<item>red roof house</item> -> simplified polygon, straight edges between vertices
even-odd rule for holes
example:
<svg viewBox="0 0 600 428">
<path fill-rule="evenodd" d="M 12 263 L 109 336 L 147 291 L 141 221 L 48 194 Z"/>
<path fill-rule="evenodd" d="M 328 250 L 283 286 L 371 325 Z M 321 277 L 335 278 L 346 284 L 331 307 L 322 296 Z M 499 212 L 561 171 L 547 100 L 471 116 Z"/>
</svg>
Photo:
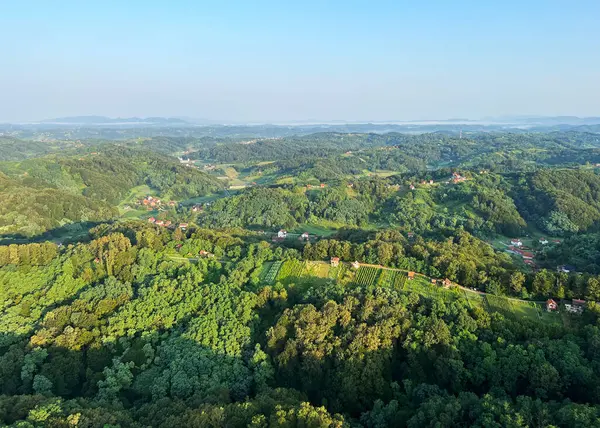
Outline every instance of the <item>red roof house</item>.
<svg viewBox="0 0 600 428">
<path fill-rule="evenodd" d="M 546 310 L 549 312 L 554 311 L 558 309 L 558 304 L 552 299 L 548 299 L 546 303 Z"/>
</svg>

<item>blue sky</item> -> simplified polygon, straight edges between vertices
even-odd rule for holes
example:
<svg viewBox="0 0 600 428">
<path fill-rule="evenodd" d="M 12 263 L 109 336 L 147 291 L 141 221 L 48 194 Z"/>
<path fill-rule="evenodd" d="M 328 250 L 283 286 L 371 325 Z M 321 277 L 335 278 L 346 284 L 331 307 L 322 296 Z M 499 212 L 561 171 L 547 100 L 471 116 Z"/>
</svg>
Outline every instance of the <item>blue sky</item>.
<svg viewBox="0 0 600 428">
<path fill-rule="evenodd" d="M 477 118 L 508 114 L 575 115 L 600 115 L 600 1 L 422 1 L 350 1 L 257 2 L 148 1 L 39 1 L 21 0 L 0 2 L 0 121 L 24 121 L 71 115 L 146 116 L 186 116 L 218 120 L 250 122 L 304 120 L 403 120 L 460 117 Z"/>
</svg>

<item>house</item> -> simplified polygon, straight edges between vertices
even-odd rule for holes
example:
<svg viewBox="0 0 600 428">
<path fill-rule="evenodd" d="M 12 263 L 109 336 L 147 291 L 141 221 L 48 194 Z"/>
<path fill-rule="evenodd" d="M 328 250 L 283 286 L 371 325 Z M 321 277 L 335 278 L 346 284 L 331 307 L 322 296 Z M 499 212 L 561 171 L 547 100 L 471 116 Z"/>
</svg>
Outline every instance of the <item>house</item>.
<svg viewBox="0 0 600 428">
<path fill-rule="evenodd" d="M 203 209 L 202 205 L 198 204 L 197 204 L 192 207 L 192 212 L 202 212 L 203 210 Z"/>
<path fill-rule="evenodd" d="M 325 188 L 326 186 L 326 184 L 322 183 L 320 185 L 321 188 Z"/>
<path fill-rule="evenodd" d="M 352 262 L 352 267 L 355 269 L 359 269 L 360 265 L 361 264 L 357 261 L 353 261 L 355 262 Z"/>
<path fill-rule="evenodd" d="M 347 187 L 349 188 L 353 188 L 354 186 L 354 184 L 352 183 L 348 183 Z"/>
<path fill-rule="evenodd" d="M 158 220 L 154 223 L 159 226 L 163 226 L 164 225 L 164 221 L 160 220 Z"/>
<path fill-rule="evenodd" d="M 412 183 L 410 186 L 410 190 L 415 190 L 415 187 Z"/>
<path fill-rule="evenodd" d="M 519 239 L 513 239 L 509 242 L 514 246 L 519 247 L 523 246 L 523 244 L 521 240 Z"/>
<path fill-rule="evenodd" d="M 307 189 L 311 189 L 312 187 L 312 185 L 311 184 L 307 184 Z"/>
<path fill-rule="evenodd" d="M 431 279 L 431 284 L 434 284 L 434 286 L 437 282 L 437 280 L 435 279 Z"/>
<path fill-rule="evenodd" d="M 539 238 L 539 243 L 542 245 L 546 245 L 550 242 L 547 239 L 542 237 L 543 238 Z"/>
<path fill-rule="evenodd" d="M 413 280 L 415 276 L 415 272 L 411 271 L 409 271 L 408 274 L 408 278 L 409 280 Z"/>
<path fill-rule="evenodd" d="M 283 239 L 287 237 L 287 231 L 285 230 L 280 230 L 277 235 L 277 238 Z"/>
<path fill-rule="evenodd" d="M 455 183 L 455 184 L 466 180 L 466 178 L 459 174 L 460 173 L 454 172 L 452 178 L 453 183 Z"/>
<path fill-rule="evenodd" d="M 300 237 L 301 240 L 309 240 L 309 236 L 308 232 L 303 232 Z"/>
<path fill-rule="evenodd" d="M 171 226 L 172 222 L 169 220 L 168 220 L 164 222 L 164 226 L 167 227 Z"/>
<path fill-rule="evenodd" d="M 340 257 L 332 257 L 330 261 L 330 263 L 332 267 L 335 267 L 339 266 L 340 259 L 338 258 Z"/>
<path fill-rule="evenodd" d="M 534 258 L 534 254 L 530 252 L 525 251 L 521 251 L 520 253 L 523 259 L 532 259 Z"/>
<path fill-rule="evenodd" d="M 434 183 L 434 181 L 430 179 L 429 182 L 430 185 L 433 185 Z"/>
<path fill-rule="evenodd" d="M 566 303 L 565 304 L 565 308 L 569 313 L 578 314 L 578 315 L 583 313 L 585 305 L 585 301 L 577 299 L 573 299 L 571 303 L 572 304 Z"/>
<path fill-rule="evenodd" d="M 570 265 L 561 265 L 563 266 L 559 266 L 557 270 L 558 272 L 567 273 L 573 273 L 577 270 L 576 269 L 574 266 Z"/>
<path fill-rule="evenodd" d="M 199 253 L 200 256 L 203 257 L 210 257 L 208 258 L 214 257 L 214 254 L 204 250 L 201 250 Z"/>
<path fill-rule="evenodd" d="M 442 284 L 444 288 L 448 288 L 453 285 L 452 281 L 447 278 L 442 281 Z"/>
<path fill-rule="evenodd" d="M 184 230 L 188 227 L 188 223 L 180 223 L 179 226 L 180 229 Z"/>
<path fill-rule="evenodd" d="M 414 233 L 412 232 L 408 232 L 407 235 L 409 239 L 415 238 L 414 237 Z"/>
<path fill-rule="evenodd" d="M 424 181 L 423 179 L 421 182 L 422 185 L 425 185 L 426 183 L 425 179 Z"/>
<path fill-rule="evenodd" d="M 149 217 L 151 218 L 148 218 L 148 222 L 151 223 L 155 223 L 156 221 L 157 220 L 153 217 Z"/>
<path fill-rule="evenodd" d="M 176 206 L 176 201 L 169 201 L 169 206 Z"/>
<path fill-rule="evenodd" d="M 546 302 L 546 310 L 549 312 L 554 311 L 558 309 L 558 306 L 556 302 L 552 299 L 548 299 Z"/>
</svg>

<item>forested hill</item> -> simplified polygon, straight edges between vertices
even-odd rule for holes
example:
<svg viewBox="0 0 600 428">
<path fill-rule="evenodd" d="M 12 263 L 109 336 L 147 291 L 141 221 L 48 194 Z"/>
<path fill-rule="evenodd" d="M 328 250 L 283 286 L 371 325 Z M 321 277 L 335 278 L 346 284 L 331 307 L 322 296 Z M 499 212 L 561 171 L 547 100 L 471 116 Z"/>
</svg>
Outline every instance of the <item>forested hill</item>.
<svg viewBox="0 0 600 428">
<path fill-rule="evenodd" d="M 0 424 L 21 427 L 241 427 L 453 427 L 598 426 L 600 419 L 600 335 L 597 306 L 589 305 L 584 314 L 564 325 L 557 314 L 527 316 L 512 314 L 508 300 L 490 296 L 489 303 L 506 302 L 505 309 L 492 309 L 474 292 L 468 300 L 460 290 L 448 291 L 388 269 L 366 279 L 345 264 L 335 267 L 317 259 L 332 254 L 371 258 L 380 252 L 408 262 L 422 256 L 452 271 L 463 271 L 473 282 L 506 267 L 487 245 L 462 234 L 461 238 L 425 246 L 420 239 L 411 244 L 393 230 L 380 234 L 377 241 L 354 244 L 332 241 L 306 246 L 303 253 L 261 240 L 261 235 L 240 230 L 169 230 L 140 222 L 97 227 L 92 242 L 60 248 L 50 243 L 0 247 Z M 531 285 L 536 289 L 550 273 L 543 270 Z M 511 277 L 510 282 L 523 286 L 523 274 Z M 186 258 L 203 251 L 216 257 Z"/>
<path fill-rule="evenodd" d="M 382 134 L 352 134 L 320 133 L 297 137 L 290 137 L 275 139 L 256 139 L 240 142 L 218 143 L 189 154 L 190 157 L 214 162 L 239 163 L 262 161 L 300 160 L 308 158 L 329 156 L 342 154 L 347 151 L 366 150 L 374 148 L 391 147 L 398 149 L 404 157 L 432 165 L 442 162 L 466 163 L 492 168 L 497 164 L 513 167 L 524 162 L 545 162 L 550 163 L 558 156 L 566 158 L 571 157 L 576 161 L 580 153 L 600 148 L 600 138 L 599 134 L 569 131 L 565 132 L 519 134 L 515 133 L 480 133 L 466 134 L 463 139 L 453 133 L 434 133 L 415 135 L 394 133 Z M 586 156 L 596 159 L 600 159 L 600 154 L 591 152 Z"/>
<path fill-rule="evenodd" d="M 161 197 L 180 200 L 203 195 L 223 189 L 221 181 L 196 169 L 183 166 L 175 159 L 167 156 L 115 146 L 103 146 L 97 151 L 74 156 L 55 155 L 18 162 L 0 162 L 0 170 L 3 174 L 3 183 L 0 197 L 11 204 L 2 204 L 0 210 L 0 230 L 2 234 L 17 234 L 31 236 L 71 222 L 108 220 L 116 214 L 115 206 L 130 194 L 135 186 L 146 185 Z"/>
<path fill-rule="evenodd" d="M 572 233 L 580 231 L 586 231 L 592 228 L 597 229 L 600 218 L 600 176 L 592 172 L 560 169 L 539 171 L 526 177 L 525 182 L 518 191 L 518 202 L 525 216 L 530 219 L 538 222 L 539 226 L 551 233 Z"/>
</svg>

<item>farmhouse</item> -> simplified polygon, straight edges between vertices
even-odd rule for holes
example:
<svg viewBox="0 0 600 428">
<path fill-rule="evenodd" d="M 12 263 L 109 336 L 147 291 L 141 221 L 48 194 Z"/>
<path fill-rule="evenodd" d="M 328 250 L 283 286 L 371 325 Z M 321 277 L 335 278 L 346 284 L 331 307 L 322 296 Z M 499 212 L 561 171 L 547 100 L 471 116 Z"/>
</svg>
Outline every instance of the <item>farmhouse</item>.
<svg viewBox="0 0 600 428">
<path fill-rule="evenodd" d="M 554 311 L 558 309 L 558 304 L 552 299 L 548 299 L 546 302 L 546 310 L 549 312 Z"/>
<path fill-rule="evenodd" d="M 567 273 L 574 273 L 576 270 L 575 266 L 569 265 L 563 265 L 558 267 L 558 272 Z"/>
<path fill-rule="evenodd" d="M 332 267 L 335 267 L 339 266 L 340 259 L 338 258 L 340 257 L 332 257 L 330 261 L 330 263 Z"/>
<path fill-rule="evenodd" d="M 409 280 L 413 280 L 415 276 L 415 272 L 411 271 L 409 271 L 408 274 L 408 278 Z"/>
<path fill-rule="evenodd" d="M 585 305 L 585 301 L 577 299 L 573 299 L 571 303 L 565 303 L 565 308 L 569 313 L 578 314 L 578 315 L 583 313 Z"/>
</svg>

